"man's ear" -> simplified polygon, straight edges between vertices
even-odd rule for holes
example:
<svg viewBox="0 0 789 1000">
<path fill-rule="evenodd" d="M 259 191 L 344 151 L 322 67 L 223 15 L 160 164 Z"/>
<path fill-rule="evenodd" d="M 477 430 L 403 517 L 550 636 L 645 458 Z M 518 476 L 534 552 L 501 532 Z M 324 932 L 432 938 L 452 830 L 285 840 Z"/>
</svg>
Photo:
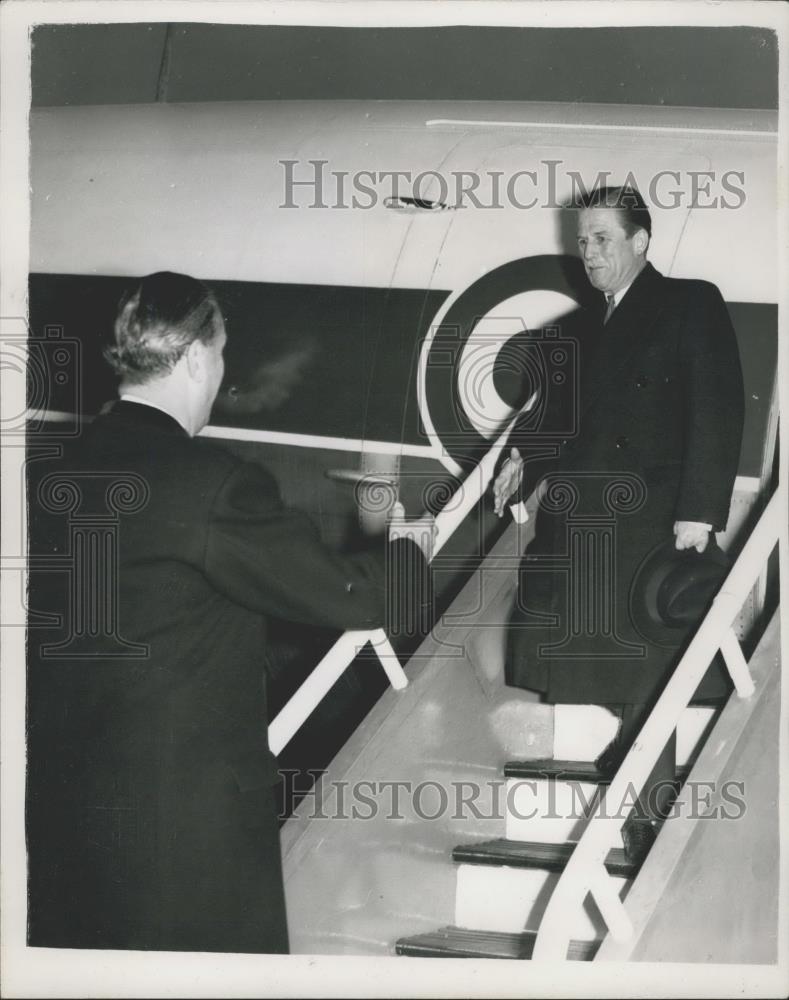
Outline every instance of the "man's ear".
<svg viewBox="0 0 789 1000">
<path fill-rule="evenodd" d="M 634 249 L 638 255 L 645 254 L 649 243 L 649 237 L 645 229 L 638 229 L 633 237 Z"/>
<path fill-rule="evenodd" d="M 197 382 L 202 382 L 204 378 L 205 368 L 201 344 L 198 340 L 194 340 L 189 345 L 185 354 L 187 369 L 189 375 L 191 379 Z"/>
</svg>

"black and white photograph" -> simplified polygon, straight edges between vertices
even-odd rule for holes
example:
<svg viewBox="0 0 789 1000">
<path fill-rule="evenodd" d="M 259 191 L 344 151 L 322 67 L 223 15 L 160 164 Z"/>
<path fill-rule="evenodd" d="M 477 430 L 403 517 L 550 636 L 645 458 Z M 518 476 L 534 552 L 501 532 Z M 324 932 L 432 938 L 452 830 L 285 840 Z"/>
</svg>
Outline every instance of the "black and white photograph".
<svg viewBox="0 0 789 1000">
<path fill-rule="evenodd" d="M 788 404 L 789 167 L 786 112 L 789 5 L 760 2 L 352 0 L 7 0 L 0 10 L 0 339 L 2 492 L 0 942 L 5 997 L 785 997 L 789 991 L 789 704 L 782 608 L 789 568 L 787 452 L 779 414 Z"/>
</svg>

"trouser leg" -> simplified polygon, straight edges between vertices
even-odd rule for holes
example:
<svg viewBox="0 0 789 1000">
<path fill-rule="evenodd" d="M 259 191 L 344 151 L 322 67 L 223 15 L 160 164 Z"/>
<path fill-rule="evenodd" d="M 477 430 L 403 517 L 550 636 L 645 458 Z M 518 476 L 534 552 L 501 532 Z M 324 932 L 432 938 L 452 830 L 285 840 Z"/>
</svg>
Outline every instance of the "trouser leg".
<svg viewBox="0 0 789 1000">
<path fill-rule="evenodd" d="M 650 821 L 665 818 L 676 796 L 676 732 L 673 733 L 661 752 L 636 802 L 630 819 Z M 610 706 L 621 719 L 620 729 L 616 739 L 617 746 L 621 757 L 629 750 L 643 725 L 651 706 L 626 704 L 618 706 Z"/>
</svg>

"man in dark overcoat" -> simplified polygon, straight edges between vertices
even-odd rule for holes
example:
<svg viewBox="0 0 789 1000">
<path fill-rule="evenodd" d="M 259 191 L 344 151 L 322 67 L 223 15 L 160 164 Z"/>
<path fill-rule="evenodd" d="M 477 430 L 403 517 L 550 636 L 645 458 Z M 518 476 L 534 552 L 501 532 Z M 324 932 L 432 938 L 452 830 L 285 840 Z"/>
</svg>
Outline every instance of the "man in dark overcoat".
<svg viewBox="0 0 789 1000">
<path fill-rule="evenodd" d="M 274 786 L 277 764 L 268 747 L 264 657 L 268 616 L 341 629 L 376 629 L 385 624 L 385 567 L 400 563 L 424 580 L 424 522 L 403 522 L 385 560 L 383 551 L 344 558 L 324 548 L 309 518 L 284 506 L 272 476 L 196 435 L 206 423 L 223 376 L 224 321 L 215 298 L 201 282 L 165 271 L 146 278 L 121 302 L 109 359 L 120 376 L 120 400 L 84 430 L 75 448 L 38 479 L 31 501 L 31 555 L 70 551 L 72 574 L 32 573 L 31 606 L 39 613 L 60 613 L 62 629 L 29 630 L 27 824 L 29 873 L 28 938 L 30 946 L 285 953 L 288 942 Z M 71 536 L 64 539 L 57 515 L 70 514 Z"/>
<path fill-rule="evenodd" d="M 652 220 L 640 194 L 632 189 L 604 188 L 592 192 L 578 208 L 578 246 L 589 281 L 601 293 L 588 313 L 579 353 L 581 364 L 577 435 L 562 441 L 551 471 L 543 477 L 534 539 L 521 565 L 518 600 L 511 621 L 506 679 L 509 684 L 542 692 L 550 703 L 605 704 L 621 717 L 618 753 L 626 750 L 677 661 L 678 648 L 655 644 L 636 629 L 629 608 L 633 580 L 656 544 L 673 538 L 677 549 L 705 550 L 726 526 L 740 451 L 744 408 L 742 376 L 735 334 L 720 292 L 710 282 L 663 277 L 647 260 Z M 535 484 L 528 474 L 528 456 L 513 448 L 494 485 L 495 507 L 500 514 L 519 489 L 528 494 Z M 724 674 L 711 669 L 696 696 L 707 698 L 726 693 Z M 673 776 L 673 744 L 669 745 L 652 778 Z"/>
</svg>

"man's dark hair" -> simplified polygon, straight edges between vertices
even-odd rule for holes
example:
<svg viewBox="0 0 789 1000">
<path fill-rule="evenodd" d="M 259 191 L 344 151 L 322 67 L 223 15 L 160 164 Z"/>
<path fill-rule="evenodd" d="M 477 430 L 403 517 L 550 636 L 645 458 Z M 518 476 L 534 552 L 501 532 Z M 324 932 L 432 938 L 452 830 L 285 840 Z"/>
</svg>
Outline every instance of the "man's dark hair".
<svg viewBox="0 0 789 1000">
<path fill-rule="evenodd" d="M 203 282 L 183 274 L 164 271 L 148 275 L 121 298 L 114 326 L 114 344 L 105 350 L 105 358 L 121 378 L 130 383 L 141 383 L 171 371 L 193 341 L 210 343 L 216 335 L 222 316 L 216 298 Z"/>
<path fill-rule="evenodd" d="M 638 229 L 644 229 L 651 238 L 651 218 L 650 213 L 639 191 L 635 188 L 628 186 L 597 187 L 590 192 L 584 192 L 574 204 L 574 208 L 597 208 L 601 207 L 616 208 L 620 214 L 620 221 L 628 236 L 632 237 Z"/>
</svg>

